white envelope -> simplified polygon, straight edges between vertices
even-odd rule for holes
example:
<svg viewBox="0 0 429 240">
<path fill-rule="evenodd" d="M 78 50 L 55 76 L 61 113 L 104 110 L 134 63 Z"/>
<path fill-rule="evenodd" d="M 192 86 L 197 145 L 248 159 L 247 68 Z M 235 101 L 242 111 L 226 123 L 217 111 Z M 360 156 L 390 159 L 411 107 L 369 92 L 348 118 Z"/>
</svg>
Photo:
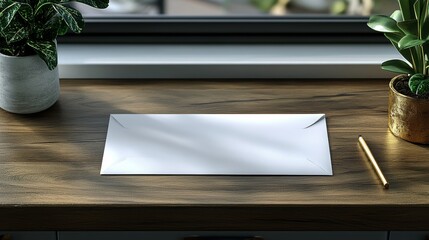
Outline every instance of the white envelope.
<svg viewBox="0 0 429 240">
<path fill-rule="evenodd" d="M 325 114 L 111 114 L 110 119 L 100 175 L 177 175 L 332 175 L 332 169 Z"/>
</svg>

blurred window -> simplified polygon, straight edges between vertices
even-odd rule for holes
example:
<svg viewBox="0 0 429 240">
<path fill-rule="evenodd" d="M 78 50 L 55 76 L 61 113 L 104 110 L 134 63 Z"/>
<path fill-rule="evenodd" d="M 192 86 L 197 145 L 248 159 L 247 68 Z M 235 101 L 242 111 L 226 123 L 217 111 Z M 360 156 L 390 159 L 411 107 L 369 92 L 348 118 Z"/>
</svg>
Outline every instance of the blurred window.
<svg viewBox="0 0 429 240">
<path fill-rule="evenodd" d="M 110 0 L 110 5 L 108 9 L 102 10 L 95 10 L 78 4 L 74 5 L 81 10 L 86 17 L 116 17 L 131 16 L 135 17 L 140 16 L 197 16 L 201 17 L 208 16 L 278 16 L 292 16 L 296 15 L 305 16 L 313 15 L 322 16 L 367 16 L 371 14 L 388 14 L 397 8 L 397 0 Z"/>
<path fill-rule="evenodd" d="M 143 42 L 160 43 L 220 43 L 282 43 L 286 42 L 309 43 L 317 43 L 386 42 L 385 38 L 380 34 L 369 29 L 366 25 L 369 14 L 389 14 L 398 8 L 396 0 L 110 0 L 109 8 L 101 10 L 87 7 L 79 3 L 74 4 L 85 16 L 87 24 L 84 34 L 77 36 L 72 34 L 59 41 L 77 42 L 128 42 L 139 43 Z"/>
</svg>

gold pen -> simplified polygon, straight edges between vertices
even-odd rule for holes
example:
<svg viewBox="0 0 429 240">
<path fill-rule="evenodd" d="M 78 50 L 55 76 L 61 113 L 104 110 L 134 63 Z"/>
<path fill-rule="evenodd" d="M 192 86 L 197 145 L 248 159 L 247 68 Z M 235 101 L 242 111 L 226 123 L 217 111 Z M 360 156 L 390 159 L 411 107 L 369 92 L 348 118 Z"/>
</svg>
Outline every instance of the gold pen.
<svg viewBox="0 0 429 240">
<path fill-rule="evenodd" d="M 368 146 L 365 141 L 361 135 L 359 135 L 358 140 L 366 155 L 370 161 L 376 172 L 381 181 L 384 188 L 387 189 L 389 188 L 389 184 L 385 178 L 375 159 L 370 150 Z"/>
</svg>

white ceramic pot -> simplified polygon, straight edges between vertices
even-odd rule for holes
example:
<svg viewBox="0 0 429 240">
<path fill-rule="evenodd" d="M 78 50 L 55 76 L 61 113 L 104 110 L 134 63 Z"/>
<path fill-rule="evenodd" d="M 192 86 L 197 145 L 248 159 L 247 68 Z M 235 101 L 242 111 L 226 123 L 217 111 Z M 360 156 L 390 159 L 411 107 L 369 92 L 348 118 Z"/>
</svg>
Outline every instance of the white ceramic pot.
<svg viewBox="0 0 429 240">
<path fill-rule="evenodd" d="M 13 113 L 26 114 L 34 113 L 42 111 L 50 107 L 58 100 L 60 92 L 58 67 L 51 71 L 40 57 L 36 55 L 21 57 L 13 57 L 0 54 L 0 107 L 5 110 Z"/>
</svg>

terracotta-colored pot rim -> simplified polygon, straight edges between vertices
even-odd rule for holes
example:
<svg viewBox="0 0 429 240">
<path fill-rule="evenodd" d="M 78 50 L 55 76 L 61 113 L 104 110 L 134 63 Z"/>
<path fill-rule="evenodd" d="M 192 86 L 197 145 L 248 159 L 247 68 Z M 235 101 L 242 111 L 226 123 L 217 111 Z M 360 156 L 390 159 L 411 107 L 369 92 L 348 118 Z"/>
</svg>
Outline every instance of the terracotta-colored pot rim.
<svg viewBox="0 0 429 240">
<path fill-rule="evenodd" d="M 429 99 L 421 99 L 405 95 L 397 91 L 394 86 L 394 83 L 396 83 L 400 77 L 407 76 L 409 76 L 405 74 L 400 74 L 402 75 L 398 75 L 392 78 L 389 84 L 389 87 L 394 94 L 407 99 L 409 100 L 416 101 L 425 102 L 429 102 Z"/>
</svg>

